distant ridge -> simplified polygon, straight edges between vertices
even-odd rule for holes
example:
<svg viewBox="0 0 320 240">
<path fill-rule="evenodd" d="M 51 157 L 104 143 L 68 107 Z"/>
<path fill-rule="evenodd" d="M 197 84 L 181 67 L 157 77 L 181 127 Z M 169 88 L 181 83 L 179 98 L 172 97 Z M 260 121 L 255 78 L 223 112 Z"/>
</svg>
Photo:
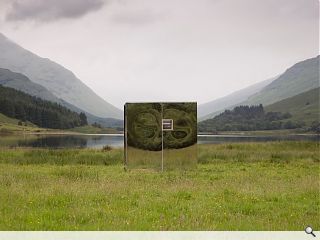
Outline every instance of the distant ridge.
<svg viewBox="0 0 320 240">
<path fill-rule="evenodd" d="M 279 76 L 277 76 L 252 85 L 243 89 L 234 92 L 226 96 L 212 101 L 207 103 L 202 104 L 198 106 L 198 111 L 199 119 L 202 120 L 206 119 L 211 118 L 227 109 L 231 108 L 239 103 L 244 101 L 248 99 L 248 97 L 258 92 L 263 88 L 269 84 L 278 77 Z"/>
<path fill-rule="evenodd" d="M 259 92 L 248 98 L 249 99 L 243 103 L 246 104 L 262 104 L 266 106 L 279 101 L 296 95 L 318 87 L 319 87 L 319 56 L 308 59 L 295 64 L 289 68 L 281 75 L 275 80 L 271 83 L 265 87 Z"/>
<path fill-rule="evenodd" d="M 202 121 L 198 125 L 198 132 L 209 132 L 213 133 L 219 131 L 245 131 L 268 130 L 291 129 L 301 129 L 298 131 L 308 131 L 317 132 L 320 126 L 319 119 L 320 115 L 319 108 L 320 103 L 319 100 L 320 96 L 319 87 L 314 89 L 313 89 L 285 99 L 281 100 L 266 107 L 259 105 L 250 106 L 244 105 L 235 107 L 231 110 L 226 110 L 213 118 Z"/>
<path fill-rule="evenodd" d="M 39 84 L 32 82 L 29 78 L 22 74 L 10 71 L 11 70 L 7 69 L 0 68 L 0 85 L 7 87 L 13 88 L 20 91 L 24 92 L 30 95 L 38 97 L 42 99 L 54 102 L 61 103 L 62 103 L 62 100 L 58 98 L 46 89 L 46 88 Z"/>
<path fill-rule="evenodd" d="M 240 105 L 256 105 L 263 104 L 264 107 L 282 100 L 319 87 L 319 56 L 296 63 L 282 74 L 275 78 L 264 81 L 260 83 L 262 85 L 257 84 L 236 92 L 225 97 L 199 106 L 200 117 L 199 121 L 212 118 L 227 109 L 231 109 Z M 210 110 L 210 114 L 202 115 Z"/>
<path fill-rule="evenodd" d="M 118 119 L 110 118 L 103 118 L 97 117 L 63 100 L 56 97 L 44 87 L 36 83 L 32 82 L 29 78 L 24 75 L 19 73 L 13 72 L 7 69 L 0 68 L 0 85 L 18 90 L 28 94 L 32 96 L 35 96 L 48 101 L 55 102 L 65 107 L 69 108 L 69 109 L 78 113 L 83 112 L 87 115 L 87 119 L 90 124 L 97 123 L 104 127 L 113 128 L 119 128 L 123 126 L 123 121 Z"/>
<path fill-rule="evenodd" d="M 62 66 L 48 59 L 40 57 L 14 43 L 0 33 L 0 67 L 16 72 L 21 73 L 28 77 L 33 82 L 41 85 L 58 98 L 63 100 L 89 113 L 102 118 L 115 118 L 122 119 L 123 115 L 121 110 L 108 103 L 96 94 L 76 77 L 73 73 Z"/>
</svg>

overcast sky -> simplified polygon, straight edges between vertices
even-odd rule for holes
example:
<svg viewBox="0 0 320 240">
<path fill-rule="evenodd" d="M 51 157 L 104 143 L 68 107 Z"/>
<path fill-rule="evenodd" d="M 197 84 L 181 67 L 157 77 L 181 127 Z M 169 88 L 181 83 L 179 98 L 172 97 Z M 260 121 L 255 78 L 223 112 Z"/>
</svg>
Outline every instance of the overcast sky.
<svg viewBox="0 0 320 240">
<path fill-rule="evenodd" d="M 272 77 L 281 73 L 296 62 L 316 56 L 319 51 L 319 0 L 313 0 L 62 0 L 0 0 L 0 31 L 18 44 L 42 57 L 49 58 L 72 71 L 86 84 L 107 101 L 121 108 L 126 101 L 197 101 L 203 103 L 223 96 L 252 84 Z"/>
</svg>

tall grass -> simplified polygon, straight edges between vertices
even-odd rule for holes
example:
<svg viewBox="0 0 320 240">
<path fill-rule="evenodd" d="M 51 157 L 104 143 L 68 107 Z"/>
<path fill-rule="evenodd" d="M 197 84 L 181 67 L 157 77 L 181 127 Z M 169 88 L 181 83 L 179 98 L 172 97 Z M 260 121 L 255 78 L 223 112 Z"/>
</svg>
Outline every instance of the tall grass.
<svg viewBox="0 0 320 240">
<path fill-rule="evenodd" d="M 21 165 L 37 164 L 70 165 L 78 164 L 87 165 L 109 165 L 120 164 L 123 160 L 123 153 L 122 149 L 115 149 L 111 151 L 98 150 L 92 149 L 44 149 L 20 148 L 12 149 L 6 148 L 8 149 L 0 149 L 0 163 L 20 164 Z"/>
<path fill-rule="evenodd" d="M 301 141 L 297 142 L 291 141 L 293 142 L 275 142 L 253 143 L 235 143 L 211 145 L 199 145 L 198 162 L 201 163 L 210 163 L 226 161 L 251 163 L 252 162 L 265 162 L 286 163 L 303 159 L 304 161 L 319 162 L 320 157 L 319 154 L 319 142 L 311 142 Z"/>
<path fill-rule="evenodd" d="M 222 162 L 243 162 L 247 163 L 260 162 L 289 163 L 288 162 L 300 160 L 315 162 L 320 162 L 319 150 L 319 142 L 293 141 L 288 142 L 276 142 L 254 143 L 234 143 L 222 144 L 198 145 L 198 164 L 204 164 Z M 124 160 L 123 151 L 121 148 L 109 149 L 58 149 L 8 148 L 2 148 L 0 151 L 0 163 L 21 164 L 49 164 L 60 165 L 73 164 L 96 165 L 108 165 L 123 164 Z M 141 157 L 141 163 L 151 161 L 153 157 L 157 162 L 161 162 L 161 152 L 155 152 L 152 154 L 142 150 L 135 149 L 129 152 L 134 155 L 133 158 L 138 160 L 139 156 Z M 193 154 L 193 148 L 190 154 L 187 150 L 185 156 Z"/>
</svg>

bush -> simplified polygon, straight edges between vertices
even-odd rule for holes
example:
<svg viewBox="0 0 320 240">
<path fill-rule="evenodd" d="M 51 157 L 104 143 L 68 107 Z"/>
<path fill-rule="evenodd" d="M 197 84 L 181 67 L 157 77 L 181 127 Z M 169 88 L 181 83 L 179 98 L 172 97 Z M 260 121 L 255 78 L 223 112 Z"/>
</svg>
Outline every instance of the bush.
<svg viewBox="0 0 320 240">
<path fill-rule="evenodd" d="M 111 151 L 113 148 L 111 146 L 107 145 L 105 145 L 104 147 L 103 145 L 102 151 Z"/>
</svg>

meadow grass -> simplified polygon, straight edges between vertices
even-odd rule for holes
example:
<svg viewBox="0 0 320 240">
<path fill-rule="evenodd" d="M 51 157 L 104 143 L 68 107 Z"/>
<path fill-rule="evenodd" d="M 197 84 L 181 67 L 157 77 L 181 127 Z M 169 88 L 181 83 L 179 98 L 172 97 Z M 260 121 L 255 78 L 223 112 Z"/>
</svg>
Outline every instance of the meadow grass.
<svg viewBox="0 0 320 240">
<path fill-rule="evenodd" d="M 160 172 L 136 169 L 125 172 L 123 168 L 123 154 L 121 149 L 114 149 L 110 151 L 83 149 L 56 150 L 42 149 L 0 149 L 0 230 L 302 230 L 307 225 L 312 225 L 316 229 L 320 228 L 319 163 L 319 142 L 270 142 L 268 143 L 244 143 L 209 145 L 198 145 L 199 164 L 196 169 L 185 171 L 180 170 Z"/>
</svg>

